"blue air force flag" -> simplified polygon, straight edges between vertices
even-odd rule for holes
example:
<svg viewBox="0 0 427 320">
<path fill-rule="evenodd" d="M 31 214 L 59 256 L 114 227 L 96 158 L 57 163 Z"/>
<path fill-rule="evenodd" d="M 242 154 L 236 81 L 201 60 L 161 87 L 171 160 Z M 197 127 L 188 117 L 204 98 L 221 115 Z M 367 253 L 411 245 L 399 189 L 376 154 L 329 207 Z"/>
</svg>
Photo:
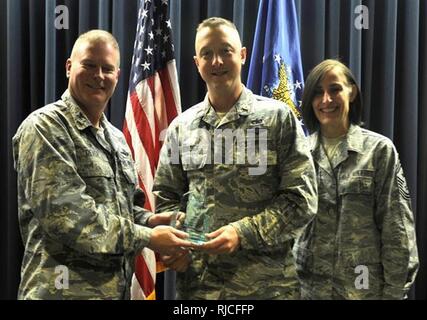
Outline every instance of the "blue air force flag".
<svg viewBox="0 0 427 320">
<path fill-rule="evenodd" d="M 303 76 L 298 29 L 295 5 L 293 0 L 261 0 L 258 13 L 257 22 L 247 84 L 247 87 L 257 94 L 279 100 L 287 104 L 301 121 L 301 100 L 303 88 Z"/>
</svg>

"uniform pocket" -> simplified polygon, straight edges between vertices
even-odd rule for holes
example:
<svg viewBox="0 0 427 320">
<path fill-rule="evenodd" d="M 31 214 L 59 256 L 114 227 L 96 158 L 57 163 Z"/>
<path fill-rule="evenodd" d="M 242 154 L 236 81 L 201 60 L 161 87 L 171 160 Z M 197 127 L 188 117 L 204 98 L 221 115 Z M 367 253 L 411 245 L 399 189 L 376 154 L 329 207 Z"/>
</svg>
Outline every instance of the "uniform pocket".
<svg viewBox="0 0 427 320">
<path fill-rule="evenodd" d="M 259 150 L 246 149 L 246 155 L 247 159 L 246 163 L 239 165 L 242 174 L 246 174 L 249 176 L 253 176 L 258 179 L 258 177 L 267 174 L 273 174 L 274 169 L 278 163 L 277 158 L 277 152 L 274 150 Z"/>
<path fill-rule="evenodd" d="M 201 169 L 207 164 L 207 160 L 208 156 L 205 154 L 200 154 L 193 152 L 186 152 L 182 154 L 181 159 L 182 166 L 184 171 L 192 171 Z"/>
<path fill-rule="evenodd" d="M 91 161 L 85 161 L 81 163 L 78 169 L 80 175 L 84 178 L 99 177 L 112 178 L 114 175 L 113 171 L 109 163 L 105 161 L 101 160 L 93 159 L 88 159 Z"/>
<path fill-rule="evenodd" d="M 381 263 L 380 252 L 378 248 L 372 247 L 362 248 L 358 247 L 350 250 L 348 249 L 342 252 L 342 257 L 344 265 L 356 266 L 362 264 L 377 264 Z"/>
<path fill-rule="evenodd" d="M 365 175 L 366 176 L 352 176 L 341 180 L 339 187 L 340 195 L 340 224 L 342 240 L 346 247 L 352 246 L 355 248 L 363 248 L 363 246 L 374 244 L 378 239 L 378 232 L 374 218 L 375 198 L 375 190 L 373 177 Z M 346 255 L 350 258 L 350 254 Z"/>
<path fill-rule="evenodd" d="M 118 161 L 121 167 L 121 169 L 126 179 L 129 184 L 136 185 L 137 183 L 137 176 L 135 166 L 130 154 L 123 150 L 118 154 Z"/>
<path fill-rule="evenodd" d="M 100 159 L 89 158 L 79 163 L 78 171 L 81 178 L 85 184 L 85 193 L 86 193 L 98 202 L 104 201 L 109 194 L 110 196 L 112 179 L 114 178 L 114 173 L 109 163 Z"/>
<path fill-rule="evenodd" d="M 351 176 L 349 179 L 341 183 L 340 188 L 340 195 L 355 194 L 364 194 L 366 195 L 373 194 L 373 190 L 374 186 L 373 178 L 369 176 Z"/>
</svg>

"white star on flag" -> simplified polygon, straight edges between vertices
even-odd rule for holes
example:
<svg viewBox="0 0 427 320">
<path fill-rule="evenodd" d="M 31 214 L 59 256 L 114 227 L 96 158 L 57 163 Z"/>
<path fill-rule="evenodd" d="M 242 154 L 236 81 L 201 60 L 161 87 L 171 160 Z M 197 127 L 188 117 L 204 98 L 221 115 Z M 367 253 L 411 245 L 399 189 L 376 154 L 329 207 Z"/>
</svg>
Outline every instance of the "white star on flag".
<svg viewBox="0 0 427 320">
<path fill-rule="evenodd" d="M 152 48 L 148 46 L 148 47 L 144 49 L 147 53 L 147 55 L 153 55 L 152 51 L 153 53 L 153 48 Z"/>
<path fill-rule="evenodd" d="M 141 65 L 144 69 L 145 70 L 150 70 L 150 62 L 149 64 L 146 60 L 145 63 Z"/>
</svg>

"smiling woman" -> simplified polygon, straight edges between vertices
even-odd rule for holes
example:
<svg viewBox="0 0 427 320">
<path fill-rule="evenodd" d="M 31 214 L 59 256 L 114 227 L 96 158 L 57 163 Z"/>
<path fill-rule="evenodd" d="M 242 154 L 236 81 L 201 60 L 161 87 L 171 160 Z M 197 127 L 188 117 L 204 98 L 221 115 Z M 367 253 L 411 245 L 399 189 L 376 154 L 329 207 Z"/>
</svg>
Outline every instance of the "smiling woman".
<svg viewBox="0 0 427 320">
<path fill-rule="evenodd" d="M 350 107 L 350 104 L 354 99 L 357 93 L 355 85 L 348 84 L 345 76 L 341 70 L 337 67 L 334 67 L 324 75 L 316 89 L 313 101 L 312 103 L 314 112 L 320 124 L 322 133 L 326 137 L 335 138 L 344 134 L 348 131 L 349 125 L 349 120 L 348 115 Z"/>
<path fill-rule="evenodd" d="M 361 117 L 362 107 L 359 88 L 350 70 L 341 62 L 334 60 L 325 60 L 314 68 L 307 77 L 302 104 L 304 121 L 311 133 L 310 140 L 311 150 L 316 167 L 318 187 L 318 211 L 315 218 L 304 231 L 296 246 L 298 272 L 302 287 L 302 297 L 308 299 L 405 299 L 418 271 L 418 256 L 414 223 L 409 194 L 397 151 L 389 139 L 359 126 Z M 360 277 L 358 273 L 361 269 L 365 270 L 364 278 Z"/>
<path fill-rule="evenodd" d="M 354 76 L 348 68 L 337 60 L 328 59 L 317 65 L 310 73 L 307 78 L 303 95 L 302 107 L 302 111 L 305 123 L 310 132 L 315 132 L 320 128 L 324 136 L 332 138 L 340 136 L 346 133 L 350 124 L 361 125 L 362 107 L 361 93 Z"/>
</svg>

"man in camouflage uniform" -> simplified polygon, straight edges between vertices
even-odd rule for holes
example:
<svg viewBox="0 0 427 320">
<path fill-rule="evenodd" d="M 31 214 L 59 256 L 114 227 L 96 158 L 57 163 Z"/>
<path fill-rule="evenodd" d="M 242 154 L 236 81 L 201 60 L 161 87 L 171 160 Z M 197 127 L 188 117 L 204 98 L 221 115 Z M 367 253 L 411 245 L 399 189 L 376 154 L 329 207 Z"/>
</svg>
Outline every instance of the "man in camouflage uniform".
<svg viewBox="0 0 427 320">
<path fill-rule="evenodd" d="M 133 270 L 133 257 L 145 246 L 165 254 L 173 254 L 180 247 L 191 244 L 183 239 L 187 234 L 169 227 L 159 226 L 153 229 L 146 227 L 169 222 L 171 214 L 153 215 L 143 209 L 144 195 L 137 185 L 136 174 L 130 152 L 122 133 L 110 124 L 103 113 L 108 101 L 113 93 L 119 77 L 119 47 L 113 36 L 106 31 L 94 30 L 80 36 L 74 45 L 71 56 L 65 63 L 69 85 L 61 99 L 34 112 L 22 123 L 13 139 L 14 162 L 18 175 L 18 198 L 20 227 L 25 249 L 22 266 L 18 299 L 121 299 L 129 297 L 130 282 Z"/>
<path fill-rule="evenodd" d="M 153 189 L 157 197 L 157 211 L 178 210 L 182 207 L 186 214 L 185 225 L 190 226 L 204 226 L 209 241 L 188 255 L 176 255 L 164 258 L 165 263 L 177 271 L 186 271 L 177 275 L 178 299 L 294 299 L 299 297 L 299 290 L 291 248 L 298 233 L 313 217 L 316 211 L 317 195 L 314 167 L 301 126 L 288 107 L 277 101 L 257 96 L 243 86 L 240 75 L 242 66 L 246 58 L 246 49 L 242 47 L 237 29 L 230 21 L 219 18 L 209 18 L 198 27 L 195 44 L 196 50 L 195 62 L 208 90 L 205 100 L 186 111 L 171 123 L 162 151 Z"/>
<path fill-rule="evenodd" d="M 415 279 L 418 267 L 418 258 L 414 222 L 408 189 L 397 151 L 390 139 L 359 126 L 362 113 L 362 103 L 360 91 L 350 70 L 340 62 L 335 60 L 325 60 L 313 69 L 307 78 L 302 105 L 305 124 L 312 134 L 309 138 L 313 157 L 316 167 L 318 183 L 318 213 L 300 237 L 295 247 L 297 254 L 297 268 L 302 284 L 302 298 L 307 299 L 404 299 Z"/>
</svg>

